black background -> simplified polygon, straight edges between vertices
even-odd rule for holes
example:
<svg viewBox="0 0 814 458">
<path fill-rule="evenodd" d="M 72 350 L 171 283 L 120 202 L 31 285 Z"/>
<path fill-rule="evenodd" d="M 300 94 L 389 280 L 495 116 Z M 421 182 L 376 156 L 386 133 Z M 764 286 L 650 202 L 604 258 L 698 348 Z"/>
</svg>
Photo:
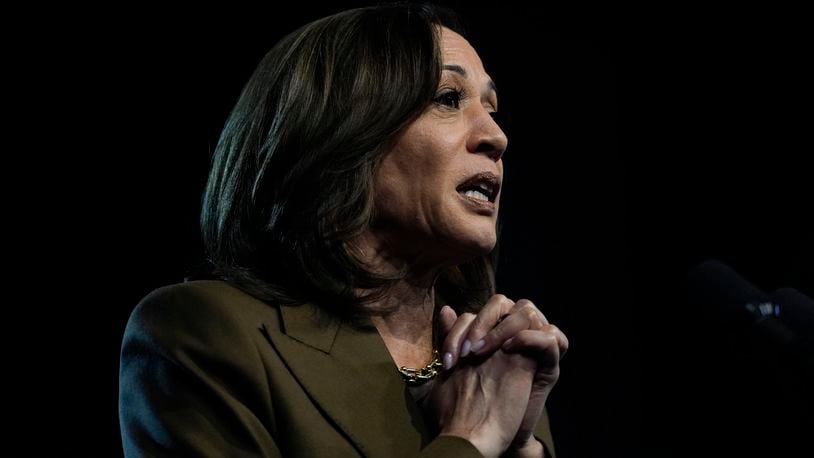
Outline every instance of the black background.
<svg viewBox="0 0 814 458">
<path fill-rule="evenodd" d="M 716 324 L 711 312 L 686 305 L 682 286 L 687 269 L 705 258 L 720 258 L 765 291 L 789 285 L 813 296 L 810 141 L 811 57 L 791 11 L 556 10 L 515 6 L 475 7 L 446 1 L 461 14 L 472 41 L 498 86 L 510 144 L 505 160 L 499 290 L 514 298 L 529 297 L 568 335 L 572 344 L 549 407 L 560 457 L 717 455 L 792 456 L 812 418 L 781 369 L 753 356 L 731 330 Z M 20 213 L 48 233 L 20 266 L 46 273 L 27 276 L 26 296 L 38 298 L 30 310 L 63 333 L 40 333 L 16 366 L 21 393 L 33 384 L 29 373 L 45 368 L 44 386 L 31 395 L 14 395 L 18 429 L 58 434 L 61 451 L 121 455 L 116 409 L 118 353 L 127 316 L 140 298 L 156 287 L 180 281 L 201 253 L 196 219 L 210 155 L 229 110 L 257 63 L 279 38 L 306 22 L 364 2 L 336 2 L 330 6 L 301 4 L 261 10 L 221 9 L 172 13 L 158 9 L 76 12 L 85 19 L 61 22 L 56 13 L 48 44 L 26 58 L 38 65 L 36 84 L 49 88 L 43 117 L 33 122 L 36 133 L 26 141 L 57 140 L 30 165 L 37 171 L 45 164 L 53 190 Z M 25 435 L 15 439 L 30 452 L 49 443 Z"/>
</svg>

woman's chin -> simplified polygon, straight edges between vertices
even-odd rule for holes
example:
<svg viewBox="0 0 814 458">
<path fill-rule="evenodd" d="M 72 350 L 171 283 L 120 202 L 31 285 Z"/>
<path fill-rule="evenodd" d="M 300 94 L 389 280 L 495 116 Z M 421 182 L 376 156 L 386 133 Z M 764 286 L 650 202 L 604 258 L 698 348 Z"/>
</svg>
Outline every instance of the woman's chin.
<svg viewBox="0 0 814 458">
<path fill-rule="evenodd" d="M 473 241 L 472 245 L 475 256 L 483 256 L 487 255 L 493 251 L 496 245 L 496 236 L 493 232 L 492 234 L 488 234 L 478 239 Z"/>
<path fill-rule="evenodd" d="M 479 257 L 488 255 L 495 249 L 497 238 L 494 232 L 488 233 L 472 234 L 468 237 L 461 237 L 457 238 L 450 244 L 456 247 L 449 252 L 449 265 L 455 265 L 463 263 Z"/>
</svg>

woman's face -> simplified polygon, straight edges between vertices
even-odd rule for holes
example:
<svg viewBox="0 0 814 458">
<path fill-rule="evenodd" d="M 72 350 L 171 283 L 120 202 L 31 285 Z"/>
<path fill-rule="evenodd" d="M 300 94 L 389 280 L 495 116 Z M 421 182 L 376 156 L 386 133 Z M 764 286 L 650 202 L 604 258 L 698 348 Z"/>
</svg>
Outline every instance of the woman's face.
<svg viewBox="0 0 814 458">
<path fill-rule="evenodd" d="M 467 259 L 486 254 L 495 247 L 500 184 L 503 176 L 502 155 L 507 146 L 507 137 L 491 117 L 497 110 L 497 95 L 492 81 L 485 71 L 477 53 L 462 36 L 444 27 L 441 36 L 443 71 L 434 103 L 402 133 L 391 151 L 386 154 L 375 177 L 376 215 L 375 230 L 386 239 L 389 249 L 403 255 L 419 257 L 418 262 L 457 264 Z"/>
</svg>

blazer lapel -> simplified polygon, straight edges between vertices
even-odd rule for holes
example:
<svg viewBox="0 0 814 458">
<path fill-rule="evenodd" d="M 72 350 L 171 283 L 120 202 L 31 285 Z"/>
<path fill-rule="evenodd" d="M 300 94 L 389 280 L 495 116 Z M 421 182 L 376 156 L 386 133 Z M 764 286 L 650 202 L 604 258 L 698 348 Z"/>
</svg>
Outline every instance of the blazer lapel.
<svg viewBox="0 0 814 458">
<path fill-rule="evenodd" d="M 400 450 L 412 456 L 430 440 L 422 417 L 398 373 L 394 362 L 376 329 L 371 325 L 369 330 L 358 330 L 349 326 L 335 323 L 324 325 L 318 325 L 318 308 L 310 303 L 299 306 L 279 306 L 284 329 L 282 333 L 269 323 L 265 324 L 271 341 L 295 376 L 309 394 L 344 432 L 363 454 L 369 456 L 392 456 L 394 450 Z"/>
</svg>

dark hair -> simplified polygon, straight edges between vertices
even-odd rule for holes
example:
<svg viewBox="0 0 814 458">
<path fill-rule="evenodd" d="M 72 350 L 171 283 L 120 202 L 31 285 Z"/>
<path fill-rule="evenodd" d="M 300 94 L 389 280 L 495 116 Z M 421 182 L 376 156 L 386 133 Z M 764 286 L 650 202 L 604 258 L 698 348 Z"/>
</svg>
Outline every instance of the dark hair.
<svg viewBox="0 0 814 458">
<path fill-rule="evenodd" d="M 369 227 L 373 217 L 373 176 L 383 155 L 389 150 L 398 134 L 424 111 L 434 98 L 441 73 L 439 30 L 441 25 L 460 32 L 461 28 L 450 12 L 430 5 L 401 3 L 345 11 L 307 24 L 279 41 L 260 62 L 228 118 L 217 145 L 203 198 L 201 220 L 203 240 L 214 274 L 262 300 L 283 304 L 315 303 L 334 317 L 353 322 L 366 313 L 365 304 L 382 296 L 399 277 L 383 277 L 370 272 L 350 251 L 349 241 Z M 436 294 L 460 311 L 477 310 L 494 291 L 493 259 L 482 257 L 443 271 L 436 282 Z M 354 291 L 358 288 L 369 292 L 360 296 Z"/>
</svg>

